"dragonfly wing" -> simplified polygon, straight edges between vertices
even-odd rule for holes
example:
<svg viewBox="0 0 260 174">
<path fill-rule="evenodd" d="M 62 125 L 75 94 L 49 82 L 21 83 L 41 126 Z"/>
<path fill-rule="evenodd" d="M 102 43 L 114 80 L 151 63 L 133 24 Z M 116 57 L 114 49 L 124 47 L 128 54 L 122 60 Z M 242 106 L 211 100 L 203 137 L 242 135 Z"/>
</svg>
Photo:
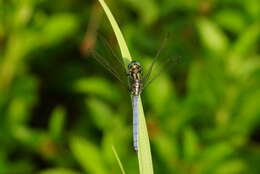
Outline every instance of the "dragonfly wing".
<svg viewBox="0 0 260 174">
<path fill-rule="evenodd" d="M 158 77 L 164 72 L 168 71 L 169 69 L 180 62 L 181 58 L 170 58 L 166 59 L 162 64 L 156 66 L 156 68 L 150 67 L 150 69 L 153 68 L 155 72 L 152 76 L 151 73 L 152 75 L 152 70 L 150 73 L 147 78 L 143 80 L 143 88 L 147 87 L 150 84 Z M 159 69 L 160 70 L 155 70 L 155 69 Z"/>
<path fill-rule="evenodd" d="M 121 75 L 113 68 L 112 69 L 112 65 L 110 65 L 110 64 L 106 59 L 105 57 L 101 56 L 98 52 L 94 51 L 93 50 L 92 56 L 105 68 L 117 78 L 124 86 L 126 85 L 126 87 L 128 87 L 125 82 L 125 80 L 123 80 Z"/>
<path fill-rule="evenodd" d="M 164 39 L 159 49 L 158 50 L 154 60 L 153 61 L 149 68 L 147 72 L 144 76 L 143 81 L 143 83 L 147 82 L 152 72 L 155 65 L 159 58 L 159 54 L 160 55 L 162 51 L 165 47 L 168 41 L 169 37 L 168 33 L 167 35 Z"/>
<path fill-rule="evenodd" d="M 103 44 L 103 48 L 105 49 L 107 53 L 111 55 L 111 57 L 115 58 L 114 61 L 114 63 L 116 59 L 117 63 L 118 64 L 122 67 L 124 68 L 125 66 L 124 62 L 121 56 L 118 56 L 113 50 L 110 44 L 109 43 L 102 34 L 99 34 L 98 37 L 98 41 Z"/>
<path fill-rule="evenodd" d="M 170 68 L 181 60 L 180 58 L 172 58 L 165 59 L 165 56 L 160 56 L 162 52 L 162 51 L 167 49 L 169 45 L 169 35 L 168 33 L 161 44 L 160 48 L 159 48 L 155 57 L 153 61 L 149 67 L 147 72 L 143 77 L 143 88 L 147 87 L 149 84 L 164 72 L 170 69 Z"/>
<path fill-rule="evenodd" d="M 102 36 L 98 36 L 98 41 L 96 47 L 97 48 L 93 51 L 92 52 L 92 57 L 94 58 L 104 67 L 110 72 L 127 88 L 129 88 L 128 80 L 127 76 L 127 72 L 124 66 L 124 65 L 123 61 L 121 57 L 116 55 L 116 54 L 112 49 L 108 42 L 107 42 L 105 38 L 102 38 Z"/>
</svg>

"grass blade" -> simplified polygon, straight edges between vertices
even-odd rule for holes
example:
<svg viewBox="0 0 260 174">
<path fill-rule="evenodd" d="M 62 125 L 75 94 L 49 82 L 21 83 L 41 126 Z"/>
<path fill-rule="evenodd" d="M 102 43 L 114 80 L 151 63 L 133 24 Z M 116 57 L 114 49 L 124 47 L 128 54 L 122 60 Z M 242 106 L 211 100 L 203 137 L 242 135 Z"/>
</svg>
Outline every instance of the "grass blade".
<svg viewBox="0 0 260 174">
<path fill-rule="evenodd" d="M 100 3 L 108 18 L 110 22 L 117 39 L 120 49 L 122 57 L 124 58 L 124 61 L 125 65 L 129 65 L 127 64 L 132 60 L 131 55 L 128 48 L 124 38 L 121 31 L 119 27 L 110 10 L 104 1 L 105 0 L 99 0 Z"/>
<path fill-rule="evenodd" d="M 138 132 L 139 136 L 138 140 L 139 146 L 138 157 L 140 174 L 153 174 L 153 169 L 151 152 L 150 147 L 149 138 L 146 125 L 146 122 L 143 110 L 141 98 L 138 99 L 138 103 L 139 121 L 138 119 L 139 125 L 139 130 Z"/>
<path fill-rule="evenodd" d="M 138 130 L 139 134 L 138 133 L 139 139 L 139 149 L 138 154 L 139 168 L 140 174 L 153 174 L 153 170 L 152 159 L 151 155 L 149 139 L 146 124 L 141 98 L 139 98 L 138 101 L 138 108 L 139 116 L 138 120 L 139 124 Z M 99 0 L 99 1 L 107 16 L 110 22 L 116 36 L 120 49 L 123 59 L 124 57 L 124 62 L 127 67 L 128 64 L 132 59 L 126 43 L 121 31 L 117 23 L 108 7 L 104 1 L 105 0 Z"/>
<path fill-rule="evenodd" d="M 122 164 L 118 155 L 114 146 L 112 146 L 112 150 L 115 156 L 121 170 L 122 174 L 125 174 L 125 172 Z"/>
</svg>

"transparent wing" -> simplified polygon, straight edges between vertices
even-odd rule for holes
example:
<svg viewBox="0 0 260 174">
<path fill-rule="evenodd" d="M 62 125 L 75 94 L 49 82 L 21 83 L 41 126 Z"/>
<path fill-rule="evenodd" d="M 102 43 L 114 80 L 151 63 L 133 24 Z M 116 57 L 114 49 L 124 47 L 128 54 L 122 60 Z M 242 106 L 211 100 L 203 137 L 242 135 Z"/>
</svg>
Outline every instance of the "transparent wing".
<svg viewBox="0 0 260 174">
<path fill-rule="evenodd" d="M 144 73 L 143 80 L 143 88 L 147 87 L 150 84 L 158 77 L 164 72 L 167 71 L 177 64 L 181 61 L 181 58 L 177 57 L 179 58 L 169 57 L 171 58 L 165 58 L 165 56 L 161 56 L 162 51 L 169 47 L 169 34 L 167 34 L 158 50 L 156 55 L 153 61 L 149 67 L 145 75 Z"/>
<path fill-rule="evenodd" d="M 179 58 L 169 58 L 165 60 L 158 65 L 155 66 L 155 67 L 151 65 L 150 66 L 149 70 L 150 74 L 145 76 L 149 76 L 147 78 L 143 80 L 143 88 L 145 88 L 150 84 L 158 77 L 162 74 L 162 73 L 167 71 L 173 67 L 181 61 L 181 58 L 177 57 Z M 156 61 L 155 59 L 154 61 Z M 151 70 L 152 69 L 154 70 Z"/>
<path fill-rule="evenodd" d="M 129 88 L 127 76 L 127 73 L 124 66 L 123 59 L 122 60 L 121 56 L 117 56 L 115 52 L 112 49 L 110 45 L 106 39 L 100 35 L 98 35 L 97 41 L 96 48 L 93 52 L 92 50 L 92 57 L 98 61 L 99 63 L 111 73 L 127 88 Z"/>
<path fill-rule="evenodd" d="M 143 79 L 143 83 L 147 82 L 147 80 L 148 80 L 155 65 L 155 64 L 157 61 L 161 52 L 163 49 L 163 47 L 164 49 L 169 38 L 170 37 L 166 36 L 163 41 L 159 49 L 158 50 L 154 60 L 153 61 L 148 70 L 146 74 L 145 74 Z"/>
<path fill-rule="evenodd" d="M 125 71 L 124 66 L 125 68 L 125 65 L 123 60 L 121 56 L 117 55 L 113 50 L 110 44 L 109 43 L 102 34 L 99 33 L 98 36 L 98 42 L 102 45 L 101 47 L 103 50 L 104 48 L 106 52 L 108 55 L 112 55 L 109 57 L 111 58 L 113 63 L 117 63 L 115 64 L 121 67 L 119 68 L 123 68 L 123 71 Z"/>
<path fill-rule="evenodd" d="M 125 85 L 125 81 L 121 78 L 121 76 L 111 65 L 106 59 L 105 57 L 101 56 L 98 52 L 94 51 L 93 50 L 92 56 L 105 68 L 110 72 L 124 85 Z"/>
</svg>

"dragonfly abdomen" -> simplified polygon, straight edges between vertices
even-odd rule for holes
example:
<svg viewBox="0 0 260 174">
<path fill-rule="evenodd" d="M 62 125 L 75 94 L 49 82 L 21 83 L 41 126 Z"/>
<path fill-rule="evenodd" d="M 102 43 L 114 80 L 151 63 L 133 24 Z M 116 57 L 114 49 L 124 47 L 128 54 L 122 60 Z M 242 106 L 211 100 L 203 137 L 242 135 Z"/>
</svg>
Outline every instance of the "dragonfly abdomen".
<svg viewBox="0 0 260 174">
<path fill-rule="evenodd" d="M 134 80 L 131 87 L 132 95 L 136 96 L 140 95 L 142 87 L 142 84 L 140 80 Z"/>
<path fill-rule="evenodd" d="M 128 66 L 129 73 L 128 71 L 130 86 L 131 90 L 131 94 L 133 95 L 132 99 L 133 105 L 133 136 L 134 148 L 137 152 L 138 150 L 138 111 L 138 98 L 140 94 L 143 87 L 142 80 L 142 72 L 140 63 L 135 61 L 132 61 Z"/>
</svg>

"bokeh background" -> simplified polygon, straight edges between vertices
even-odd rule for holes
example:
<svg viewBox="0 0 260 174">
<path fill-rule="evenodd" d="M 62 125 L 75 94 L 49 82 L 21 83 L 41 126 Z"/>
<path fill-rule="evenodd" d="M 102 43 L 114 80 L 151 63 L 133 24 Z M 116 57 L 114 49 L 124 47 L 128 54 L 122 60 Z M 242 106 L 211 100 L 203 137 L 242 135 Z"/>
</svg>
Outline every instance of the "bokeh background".
<svg viewBox="0 0 260 174">
<path fill-rule="evenodd" d="M 132 114 L 129 94 L 116 79 L 90 56 L 90 50 L 99 45 L 96 41 L 97 33 L 102 32 L 114 50 L 119 50 L 113 31 L 97 1 L 71 0 L 0 0 L 0 174 L 102 174 L 121 173 L 111 148 L 114 145 L 127 173 L 138 173 L 138 160 L 132 146 Z M 155 174 L 260 174 L 260 26 L 260 4 L 258 0 L 143 0 L 107 0 L 107 3 L 118 22 L 133 56 L 146 66 L 152 61 L 166 33 L 170 33 L 171 38 L 164 56 L 180 57 L 183 61 L 173 66 L 159 77 L 143 92 L 142 96 L 150 139 Z"/>
</svg>

